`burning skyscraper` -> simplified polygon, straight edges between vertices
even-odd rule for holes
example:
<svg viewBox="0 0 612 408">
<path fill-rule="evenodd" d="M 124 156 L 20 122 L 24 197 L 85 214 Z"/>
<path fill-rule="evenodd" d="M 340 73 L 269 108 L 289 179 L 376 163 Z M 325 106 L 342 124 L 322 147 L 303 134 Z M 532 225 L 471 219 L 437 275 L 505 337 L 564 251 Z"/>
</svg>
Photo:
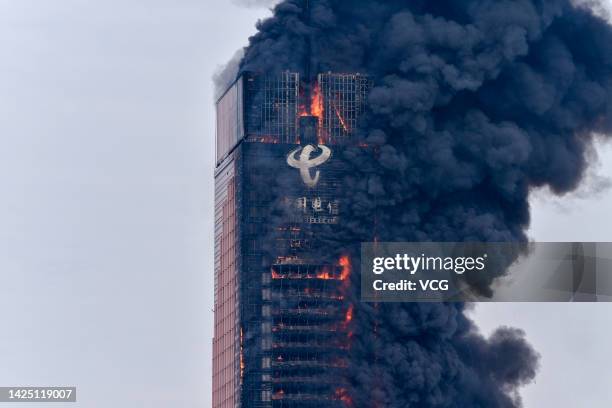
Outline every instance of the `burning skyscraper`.
<svg viewBox="0 0 612 408">
<path fill-rule="evenodd" d="M 315 79 L 302 81 L 299 73 L 283 72 L 279 74 L 245 73 L 227 90 L 217 103 L 215 242 L 215 335 L 213 343 L 213 408 L 246 407 L 344 407 L 350 403 L 346 372 L 348 367 L 347 354 L 351 340 L 350 324 L 354 307 L 347 297 L 351 267 L 350 256 L 322 256 L 317 234 L 334 230 L 342 221 L 339 193 L 345 170 L 342 161 L 335 159 L 346 147 L 355 144 L 351 137 L 365 106 L 366 97 L 371 85 L 369 77 L 358 74 L 321 73 Z"/>
</svg>

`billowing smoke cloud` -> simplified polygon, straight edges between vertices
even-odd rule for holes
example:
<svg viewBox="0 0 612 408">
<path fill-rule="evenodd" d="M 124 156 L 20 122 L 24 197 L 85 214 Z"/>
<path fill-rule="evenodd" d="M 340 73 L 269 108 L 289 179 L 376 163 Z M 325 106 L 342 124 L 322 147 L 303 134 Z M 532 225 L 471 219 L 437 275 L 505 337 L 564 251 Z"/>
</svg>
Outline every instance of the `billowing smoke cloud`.
<svg viewBox="0 0 612 408">
<path fill-rule="evenodd" d="M 226 64 L 218 69 L 213 76 L 214 90 L 214 99 L 216 100 L 222 96 L 223 92 L 227 90 L 232 83 L 236 80 L 240 67 L 240 63 L 244 55 L 244 50 L 238 50 Z"/>
<path fill-rule="evenodd" d="M 345 250 L 355 243 L 372 240 L 373 233 L 380 241 L 525 241 L 530 219 L 528 197 L 532 188 L 546 186 L 557 194 L 575 189 L 584 174 L 593 133 L 609 134 L 612 130 L 612 28 L 588 8 L 563 0 L 443 0 L 437 1 L 309 0 L 286 0 L 275 7 L 273 17 L 261 22 L 242 59 L 240 69 L 261 72 L 298 71 L 304 74 L 329 71 L 368 73 L 375 83 L 359 136 L 377 151 L 376 161 L 362 149 L 348 149 L 343 158 L 351 169 L 343 213 L 343 229 L 327 236 L 328 243 Z M 516 389 L 534 378 L 538 363 L 537 353 L 526 343 L 522 332 L 504 327 L 485 340 L 465 314 L 465 304 L 365 304 L 357 302 L 359 279 L 355 279 L 355 334 L 352 347 L 352 397 L 356 407 L 516 407 L 522 405 Z M 493 275 L 485 282 L 477 282 L 476 290 L 487 295 Z"/>
</svg>

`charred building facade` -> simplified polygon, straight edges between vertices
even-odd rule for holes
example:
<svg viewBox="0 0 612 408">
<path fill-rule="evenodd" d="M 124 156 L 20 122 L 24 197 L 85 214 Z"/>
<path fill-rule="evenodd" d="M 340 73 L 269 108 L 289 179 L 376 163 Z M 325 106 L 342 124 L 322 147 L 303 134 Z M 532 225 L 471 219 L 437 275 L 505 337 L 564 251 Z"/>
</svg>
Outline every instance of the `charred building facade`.
<svg viewBox="0 0 612 408">
<path fill-rule="evenodd" d="M 217 102 L 217 117 L 215 191 L 215 328 L 213 343 L 213 408 L 340 407 L 350 406 L 350 397 L 343 382 L 351 336 L 349 325 L 354 308 L 345 298 L 352 264 L 347 256 L 322 257 L 317 236 L 322 231 L 331 231 L 343 221 L 338 193 L 345 170 L 341 161 L 336 159 L 351 142 L 351 136 L 363 111 L 370 84 L 368 77 L 358 74 L 322 73 L 313 81 L 303 81 L 298 73 L 284 72 L 277 75 L 243 74 Z"/>
</svg>

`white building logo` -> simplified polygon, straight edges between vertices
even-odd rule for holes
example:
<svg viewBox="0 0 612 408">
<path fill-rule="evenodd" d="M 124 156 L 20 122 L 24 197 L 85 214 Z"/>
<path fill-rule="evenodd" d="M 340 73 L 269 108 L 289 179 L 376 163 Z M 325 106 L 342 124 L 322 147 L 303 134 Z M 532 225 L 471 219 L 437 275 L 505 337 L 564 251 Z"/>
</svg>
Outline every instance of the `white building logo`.
<svg viewBox="0 0 612 408">
<path fill-rule="evenodd" d="M 300 147 L 290 152 L 287 157 L 287 164 L 292 167 L 300 170 L 300 174 L 303 181 L 307 186 L 312 188 L 316 186 L 320 178 L 320 171 L 317 169 L 313 178 L 310 169 L 321 165 L 331 158 L 331 150 L 327 147 L 323 145 L 314 146 L 310 144 L 304 147 Z M 321 154 L 311 159 L 312 153 L 316 151 L 317 147 L 321 150 Z"/>
</svg>

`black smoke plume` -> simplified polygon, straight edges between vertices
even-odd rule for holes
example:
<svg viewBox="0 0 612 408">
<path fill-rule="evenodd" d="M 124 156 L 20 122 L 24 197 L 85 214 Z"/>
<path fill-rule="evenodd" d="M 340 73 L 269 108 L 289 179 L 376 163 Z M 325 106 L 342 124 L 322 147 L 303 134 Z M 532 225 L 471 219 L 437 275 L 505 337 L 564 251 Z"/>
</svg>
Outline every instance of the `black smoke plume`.
<svg viewBox="0 0 612 408">
<path fill-rule="evenodd" d="M 371 241 L 373 232 L 380 241 L 525 241 L 530 218 L 528 196 L 532 188 L 547 186 L 558 195 L 576 188 L 584 172 L 593 133 L 610 134 L 612 129 L 612 28 L 589 9 L 566 0 L 413 0 L 286 0 L 275 6 L 273 17 L 260 22 L 240 64 L 240 70 L 272 73 L 288 70 L 300 72 L 304 78 L 318 72 L 358 72 L 370 75 L 375 82 L 358 138 L 377 149 L 376 161 L 361 149 L 347 149 L 343 159 L 352 170 L 344 182 L 347 186 L 342 230 L 328 234 L 327 243 L 344 250 L 361 241 Z M 520 331 L 503 327 L 485 340 L 466 316 L 466 304 L 365 304 L 357 302 L 358 279 L 354 279 L 356 309 L 354 322 L 355 334 L 351 351 L 351 396 L 356 407 L 521 407 L 518 388 L 534 379 L 539 359 Z M 477 290 L 487 295 L 493 275 L 487 282 L 478 282 Z"/>
</svg>

